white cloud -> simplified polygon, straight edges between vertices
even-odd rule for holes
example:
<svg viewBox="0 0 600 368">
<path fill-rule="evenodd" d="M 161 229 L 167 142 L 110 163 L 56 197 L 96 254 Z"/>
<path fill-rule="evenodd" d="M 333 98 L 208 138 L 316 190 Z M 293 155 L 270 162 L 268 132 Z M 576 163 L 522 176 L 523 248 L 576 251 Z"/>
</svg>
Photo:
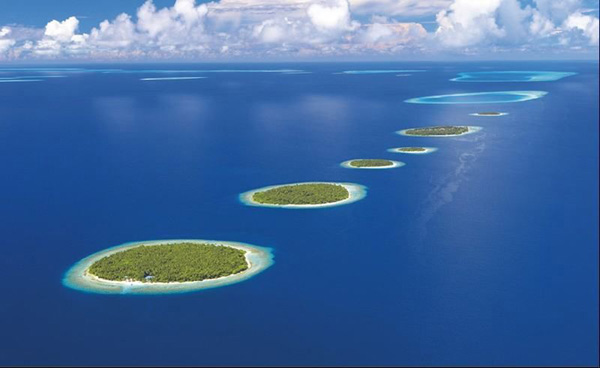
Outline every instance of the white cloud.
<svg viewBox="0 0 600 368">
<path fill-rule="evenodd" d="M 310 5 L 307 10 L 307 13 L 312 23 L 318 30 L 325 31 L 339 31 L 350 30 L 358 24 L 351 21 L 351 17 L 349 4 L 347 0 L 333 0 L 330 2 L 325 4 L 317 3 Z"/>
<path fill-rule="evenodd" d="M 598 18 L 582 9 L 580 0 L 535 0 L 527 6 L 520 0 L 221 0 L 199 3 L 194 0 L 173 0 L 172 6 L 159 8 L 150 0 L 146 0 L 133 15 L 123 13 L 110 20 L 105 20 L 87 32 L 80 31 L 77 17 L 50 21 L 42 30 L 10 24 L 0 28 L 0 59 L 53 58 L 121 59 L 134 58 L 185 58 L 189 59 L 250 56 L 257 57 L 283 56 L 287 57 L 308 56 L 369 55 L 381 54 L 402 56 L 404 52 L 416 52 L 428 55 L 450 48 L 463 53 L 486 53 L 497 49 L 527 50 L 544 48 L 555 50 L 587 50 L 598 45 Z M 405 19 L 436 14 L 437 29 L 430 33 L 419 23 Z"/>
<path fill-rule="evenodd" d="M 61 22 L 54 20 L 51 21 L 46 25 L 44 35 L 48 38 L 61 42 L 67 42 L 71 40 L 77 30 L 79 25 L 79 20 L 73 16 Z"/>
<path fill-rule="evenodd" d="M 585 36 L 589 39 L 590 44 L 598 46 L 599 42 L 599 19 L 597 18 L 586 15 L 577 12 L 572 14 L 565 20 L 564 25 L 565 29 L 577 29 L 582 31 Z"/>
<path fill-rule="evenodd" d="M 589 15 L 585 15 L 578 11 L 581 4 L 580 0 L 535 0 L 534 7 L 528 5 L 523 7 L 519 0 L 454 0 L 448 10 L 443 10 L 437 14 L 438 27 L 435 33 L 436 40 L 443 46 L 455 49 L 490 46 L 507 47 L 511 45 L 522 49 L 557 46 L 564 47 L 576 46 L 581 42 L 573 30 L 577 30 L 592 45 L 598 45 L 598 18 Z M 542 39 L 546 40 L 542 43 L 538 43 Z"/>
<path fill-rule="evenodd" d="M 394 16 L 417 16 L 432 15 L 437 13 L 442 10 L 447 9 L 452 2 L 452 0 L 430 0 L 426 1 L 422 0 L 349 0 L 352 8 L 356 14 L 360 14 Z"/>
<path fill-rule="evenodd" d="M 456 0 L 450 6 L 448 10 L 444 10 L 438 13 L 436 17 L 438 25 L 435 35 L 444 45 L 452 47 L 462 47 L 474 45 L 502 37 L 506 33 L 496 24 L 496 13 L 500 6 L 502 0 L 480 0 L 476 1 L 468 0 Z"/>
<path fill-rule="evenodd" d="M 14 39 L 8 38 L 11 32 L 11 28 L 5 26 L 5 27 L 0 28 L 0 54 L 1 54 L 9 50 L 16 42 Z"/>
</svg>

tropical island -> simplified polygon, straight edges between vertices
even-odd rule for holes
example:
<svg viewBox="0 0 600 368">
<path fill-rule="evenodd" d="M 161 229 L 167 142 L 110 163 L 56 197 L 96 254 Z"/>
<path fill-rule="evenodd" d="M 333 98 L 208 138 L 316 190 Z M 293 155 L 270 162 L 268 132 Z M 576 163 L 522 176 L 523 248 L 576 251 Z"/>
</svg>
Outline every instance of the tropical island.
<svg viewBox="0 0 600 368">
<path fill-rule="evenodd" d="M 290 208 L 308 208 L 325 207 L 351 203 L 357 200 L 364 198 L 366 194 L 365 188 L 359 184 L 345 183 L 310 182 L 306 183 L 297 183 L 266 187 L 240 194 L 240 200 L 245 204 L 255 206 L 277 207 Z"/>
<path fill-rule="evenodd" d="M 66 273 L 63 284 L 76 290 L 100 293 L 156 294 L 187 292 L 228 285 L 247 279 L 270 266 L 273 258 L 270 249 L 234 242 L 222 242 L 202 240 L 167 240 L 157 241 L 129 243 L 102 251 L 85 258 L 76 264 Z"/>
<path fill-rule="evenodd" d="M 400 147 L 398 148 L 394 148 L 387 150 L 390 152 L 398 153 L 415 154 L 425 154 L 433 152 L 437 150 L 437 148 L 431 147 Z"/>
<path fill-rule="evenodd" d="M 152 283 L 157 282 L 178 282 L 199 281 L 232 275 L 246 270 L 248 266 L 245 257 L 245 251 L 231 247 L 205 243 L 195 243 L 184 242 L 171 244 L 163 244 L 151 246 L 143 245 L 113 254 L 103 258 L 92 264 L 88 270 L 89 274 L 103 279 L 115 281 L 135 281 Z"/>
<path fill-rule="evenodd" d="M 504 112 L 476 112 L 478 113 L 473 113 L 469 115 L 476 116 L 482 116 L 486 117 L 487 116 L 491 117 L 508 115 L 508 113 Z"/>
<path fill-rule="evenodd" d="M 403 148 L 398 148 L 397 151 L 402 152 L 425 152 L 426 150 L 426 148 L 420 147 L 401 147 Z"/>
<path fill-rule="evenodd" d="M 393 162 L 389 160 L 379 159 L 357 159 L 359 160 L 354 160 L 349 163 L 351 166 L 356 167 L 379 167 L 392 166 Z"/>
<path fill-rule="evenodd" d="M 480 127 L 466 126 L 431 126 L 433 127 L 416 128 L 408 129 L 399 131 L 398 134 L 409 136 L 432 137 L 448 137 L 459 136 L 467 134 L 473 133 L 480 130 Z"/>
<path fill-rule="evenodd" d="M 349 160 L 342 163 L 341 162 L 341 166 L 346 168 L 361 169 L 387 169 L 399 167 L 405 164 L 400 162 L 391 160 L 381 159 L 355 159 L 353 160 Z"/>
</svg>

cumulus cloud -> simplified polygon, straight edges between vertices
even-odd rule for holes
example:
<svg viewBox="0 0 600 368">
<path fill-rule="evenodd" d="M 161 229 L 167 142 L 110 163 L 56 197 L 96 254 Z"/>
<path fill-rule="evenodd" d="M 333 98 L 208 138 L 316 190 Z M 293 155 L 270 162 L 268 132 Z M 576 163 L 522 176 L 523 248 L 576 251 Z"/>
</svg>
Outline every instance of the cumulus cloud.
<svg viewBox="0 0 600 368">
<path fill-rule="evenodd" d="M 589 39 L 589 43 L 597 46 L 599 43 L 599 19 L 588 15 L 584 15 L 579 12 L 575 12 L 577 13 L 572 14 L 565 20 L 564 24 L 564 28 L 571 30 L 577 29 L 581 31 L 585 37 Z"/>
<path fill-rule="evenodd" d="M 9 38 L 10 32 L 11 34 L 11 30 L 10 28 L 5 26 L 5 27 L 0 28 L 0 54 L 4 53 L 5 52 L 11 48 L 16 42 L 14 39 Z"/>
<path fill-rule="evenodd" d="M 598 17 L 582 14 L 580 10 L 581 4 L 580 0 L 535 0 L 533 6 L 528 5 L 524 6 L 517 0 L 455 0 L 447 10 L 442 10 L 436 16 L 438 27 L 435 33 L 435 38 L 440 45 L 454 49 L 488 46 L 505 46 L 510 45 L 522 47 L 557 46 L 572 46 L 580 42 L 584 37 L 590 45 L 598 45 Z M 544 44 L 539 44 L 539 40 L 543 40 Z"/>
<path fill-rule="evenodd" d="M 358 24 L 358 23 L 351 21 L 351 16 L 348 0 L 333 0 L 331 3 L 325 4 L 316 3 L 309 6 L 307 10 L 307 13 L 312 23 L 318 30 L 325 31 L 339 31 L 350 30 Z"/>
<path fill-rule="evenodd" d="M 427 1 L 419 0 L 350 0 L 351 7 L 355 12 L 357 14 L 362 14 L 388 16 L 419 16 L 432 15 L 437 13 L 440 11 L 448 8 L 452 2 L 452 0 L 431 0 Z"/>
<path fill-rule="evenodd" d="M 296 57 L 301 56 L 376 55 L 402 55 L 407 49 L 427 56 L 445 49 L 451 49 L 457 52 L 480 50 L 485 52 L 502 46 L 519 50 L 537 47 L 570 50 L 575 48 L 598 47 L 598 18 L 583 9 L 580 0 L 535 0 L 527 6 L 520 0 L 222 0 L 198 3 L 194 0 L 173 0 L 172 6 L 160 8 L 151 0 L 145 0 L 134 14 L 123 13 L 101 22 L 90 30 L 81 30 L 78 18 L 72 16 L 62 20 L 51 20 L 41 29 L 12 25 L 0 26 L 0 59 L 52 58 L 123 59 L 148 58 L 187 58 L 192 59 L 251 56 L 255 57 L 270 56 Z M 418 21 L 405 21 L 411 17 L 434 16 L 437 23 L 436 29 L 430 33 Z"/>
</svg>

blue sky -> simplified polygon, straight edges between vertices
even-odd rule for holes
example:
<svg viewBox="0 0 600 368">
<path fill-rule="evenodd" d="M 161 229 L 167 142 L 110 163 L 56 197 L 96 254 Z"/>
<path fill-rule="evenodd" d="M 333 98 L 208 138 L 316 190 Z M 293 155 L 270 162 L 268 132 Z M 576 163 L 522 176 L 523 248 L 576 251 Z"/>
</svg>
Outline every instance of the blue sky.
<svg viewBox="0 0 600 368">
<path fill-rule="evenodd" d="M 384 59 L 388 60 L 449 59 L 598 59 L 598 1 L 589 0 L 221 0 L 212 2 L 188 0 L 108 0 L 96 1 L 66 0 L 3 0 L 0 14 L 0 61 L 57 60 L 84 60 L 93 61 L 116 60 L 257 60 Z"/>
</svg>

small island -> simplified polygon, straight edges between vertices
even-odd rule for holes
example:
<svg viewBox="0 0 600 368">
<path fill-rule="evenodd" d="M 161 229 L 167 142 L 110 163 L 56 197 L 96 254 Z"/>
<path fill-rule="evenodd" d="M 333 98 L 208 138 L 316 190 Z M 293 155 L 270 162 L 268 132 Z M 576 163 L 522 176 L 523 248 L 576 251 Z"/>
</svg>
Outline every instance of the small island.
<svg viewBox="0 0 600 368">
<path fill-rule="evenodd" d="M 505 112 L 478 112 L 476 113 L 469 114 L 472 116 L 491 117 L 504 116 L 509 114 Z"/>
<path fill-rule="evenodd" d="M 396 133 L 407 136 L 430 137 L 451 137 L 460 136 L 473 133 L 478 131 L 482 128 L 471 126 L 434 126 L 430 127 L 416 128 L 402 130 Z"/>
<path fill-rule="evenodd" d="M 163 282 L 178 282 L 199 281 L 232 275 L 247 270 L 248 266 L 245 257 L 245 251 L 231 247 L 205 243 L 181 242 L 183 243 L 165 244 L 149 246 L 143 245 L 110 255 L 99 260 L 90 266 L 87 272 L 91 275 L 103 279 L 117 281 L 136 281 L 148 283 Z"/>
<path fill-rule="evenodd" d="M 356 169 L 389 169 L 403 166 L 405 163 L 384 159 L 355 159 L 353 160 L 349 160 L 342 163 L 341 164 L 342 167 Z"/>
<path fill-rule="evenodd" d="M 96 253 L 80 261 L 67 272 L 63 281 L 63 285 L 77 290 L 100 293 L 145 294 L 179 293 L 223 286 L 247 279 L 270 266 L 273 258 L 270 249 L 253 246 L 241 243 L 198 240 L 167 240 L 159 241 L 128 243 Z"/>
<path fill-rule="evenodd" d="M 388 150 L 388 152 L 398 153 L 413 154 L 426 154 L 437 151 L 437 148 L 431 147 L 400 147 L 398 148 L 393 148 Z"/>
<path fill-rule="evenodd" d="M 240 201 L 247 205 L 256 206 L 275 207 L 299 209 L 300 208 L 312 208 L 327 207 L 351 203 L 365 197 L 366 191 L 364 187 L 358 184 L 348 183 L 308 182 L 280 185 L 267 187 L 240 194 Z"/>
</svg>

